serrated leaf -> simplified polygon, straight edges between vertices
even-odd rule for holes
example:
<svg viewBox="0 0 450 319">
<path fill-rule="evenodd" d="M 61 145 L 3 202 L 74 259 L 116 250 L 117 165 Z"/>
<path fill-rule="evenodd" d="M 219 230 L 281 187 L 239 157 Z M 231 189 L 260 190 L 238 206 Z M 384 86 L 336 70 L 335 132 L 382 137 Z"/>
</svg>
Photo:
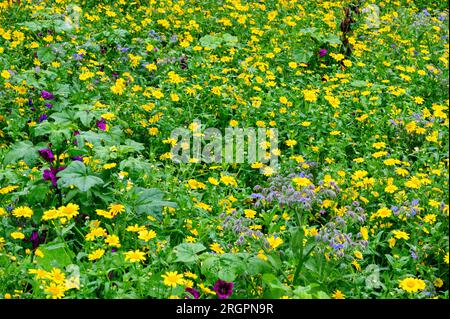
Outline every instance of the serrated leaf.
<svg viewBox="0 0 450 319">
<path fill-rule="evenodd" d="M 50 47 L 42 47 L 37 50 L 37 54 L 38 58 L 41 62 L 48 63 L 53 61 L 56 57 L 54 53 L 52 52 L 52 48 Z"/>
<path fill-rule="evenodd" d="M 101 185 L 104 183 L 102 179 L 96 176 L 88 175 L 86 167 L 83 162 L 79 161 L 74 161 L 65 169 L 59 172 L 57 176 L 61 178 L 58 180 L 58 184 L 62 187 L 68 187 L 71 185 L 73 185 L 83 192 L 87 191 L 91 188 L 97 185 Z"/>
<path fill-rule="evenodd" d="M 207 249 L 206 248 L 205 246 L 199 243 L 184 243 L 174 247 L 174 251 L 177 257 L 176 262 L 190 263 L 195 262 L 198 260 L 198 253 L 203 251 Z"/>
<path fill-rule="evenodd" d="M 5 155 L 4 160 L 4 164 L 14 163 L 20 160 L 24 160 L 28 166 L 32 166 L 36 161 L 39 156 L 37 147 L 35 147 L 31 141 L 22 141 L 14 144 L 9 152 Z"/>
</svg>

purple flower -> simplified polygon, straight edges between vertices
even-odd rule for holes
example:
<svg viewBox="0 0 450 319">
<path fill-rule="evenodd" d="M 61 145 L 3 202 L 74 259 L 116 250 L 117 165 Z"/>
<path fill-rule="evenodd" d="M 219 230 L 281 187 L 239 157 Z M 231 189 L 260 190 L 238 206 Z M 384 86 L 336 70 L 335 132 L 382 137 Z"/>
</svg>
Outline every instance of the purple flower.
<svg viewBox="0 0 450 319">
<path fill-rule="evenodd" d="M 43 171 L 43 179 L 51 181 L 53 186 L 56 187 L 57 187 L 57 180 L 60 178 L 55 175 L 58 173 L 58 172 L 64 170 L 65 168 L 66 167 L 62 166 L 58 168 L 56 168 L 52 167 Z"/>
<path fill-rule="evenodd" d="M 199 299 L 200 294 L 199 293 L 196 289 L 188 287 L 185 290 L 188 294 L 186 297 L 188 299 L 192 299 L 189 296 L 189 294 L 191 295 L 195 298 L 193 299 Z"/>
<path fill-rule="evenodd" d="M 101 130 L 105 131 L 106 129 L 106 120 L 103 118 L 100 119 L 102 120 L 97 120 L 96 123 L 97 127 Z"/>
<path fill-rule="evenodd" d="M 33 231 L 30 237 L 30 240 L 32 243 L 33 250 L 39 247 L 40 244 L 45 242 L 46 235 L 45 232 L 40 235 L 42 236 L 39 236 L 39 232 L 37 231 Z"/>
<path fill-rule="evenodd" d="M 48 100 L 52 100 L 54 99 L 54 95 L 51 93 L 47 91 L 43 90 L 42 92 L 41 90 L 41 95 L 43 99 Z"/>
<path fill-rule="evenodd" d="M 218 279 L 213 288 L 213 289 L 217 294 L 220 300 L 221 299 L 225 299 L 229 298 L 232 294 L 234 285 L 234 283 L 232 283 L 226 282 L 220 279 Z"/>
<path fill-rule="evenodd" d="M 50 103 L 45 103 L 45 106 L 50 109 L 54 106 Z"/>
<path fill-rule="evenodd" d="M 42 149 L 38 151 L 40 156 L 46 161 L 51 163 L 52 162 L 55 160 L 55 156 L 54 155 L 50 149 Z"/>
<path fill-rule="evenodd" d="M 321 57 L 321 58 L 325 56 L 327 54 L 327 50 L 325 49 L 320 49 L 319 52 L 319 57 Z"/>
<path fill-rule="evenodd" d="M 75 156 L 71 158 L 75 161 L 83 161 L 83 160 L 82 156 Z"/>
<path fill-rule="evenodd" d="M 47 115 L 46 114 L 42 114 L 39 118 L 39 123 L 40 123 L 47 119 Z"/>
</svg>

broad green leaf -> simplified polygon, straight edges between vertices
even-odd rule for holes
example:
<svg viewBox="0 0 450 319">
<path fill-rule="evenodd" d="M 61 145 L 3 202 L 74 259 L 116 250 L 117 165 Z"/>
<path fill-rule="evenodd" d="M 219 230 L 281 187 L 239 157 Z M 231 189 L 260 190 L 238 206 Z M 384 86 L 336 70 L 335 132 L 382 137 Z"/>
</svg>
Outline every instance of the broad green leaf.
<svg viewBox="0 0 450 319">
<path fill-rule="evenodd" d="M 31 141 L 21 141 L 14 144 L 9 152 L 5 155 L 4 160 L 4 164 L 14 163 L 20 160 L 24 160 L 28 166 L 32 166 L 36 161 L 39 156 L 38 147 L 34 146 Z"/>
<path fill-rule="evenodd" d="M 72 251 L 70 251 L 65 243 L 52 243 L 45 245 L 40 245 L 39 248 L 45 256 L 43 257 L 35 257 L 37 263 L 41 268 L 50 270 L 54 267 L 61 268 L 66 266 L 72 263 L 72 259 L 75 257 Z"/>
<path fill-rule="evenodd" d="M 52 48 L 50 47 L 40 47 L 37 51 L 37 55 L 39 60 L 45 63 L 47 63 L 52 62 L 55 58 L 56 57 L 54 53 L 52 52 Z"/>
<path fill-rule="evenodd" d="M 177 257 L 176 262 L 190 263 L 195 262 L 199 259 L 198 258 L 197 254 L 202 251 L 206 250 L 206 247 L 199 243 L 183 243 L 173 248 Z"/>
<path fill-rule="evenodd" d="M 79 161 L 73 161 L 67 168 L 61 171 L 56 175 L 60 177 L 58 184 L 62 187 L 68 187 L 72 185 L 76 186 L 80 191 L 85 192 L 91 188 L 96 185 L 101 185 L 104 183 L 102 179 L 96 176 L 90 175 L 88 173 L 86 167 L 83 162 Z"/>
</svg>

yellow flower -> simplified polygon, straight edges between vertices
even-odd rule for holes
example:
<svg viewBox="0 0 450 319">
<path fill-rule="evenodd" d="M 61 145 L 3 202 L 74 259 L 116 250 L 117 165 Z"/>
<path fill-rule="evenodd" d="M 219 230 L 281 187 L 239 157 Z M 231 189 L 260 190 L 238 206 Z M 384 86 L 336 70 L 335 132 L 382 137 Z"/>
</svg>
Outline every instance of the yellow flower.
<svg viewBox="0 0 450 319">
<path fill-rule="evenodd" d="M 12 212 L 12 214 L 16 217 L 20 217 L 31 218 L 33 214 L 33 212 L 31 208 L 27 206 L 19 206 L 21 207 L 16 207 Z"/>
<path fill-rule="evenodd" d="M 137 262 L 144 261 L 146 260 L 145 253 L 140 251 L 141 250 L 136 250 L 134 251 L 129 251 L 125 253 L 125 260 L 133 263 Z"/>
<path fill-rule="evenodd" d="M 89 254 L 88 253 L 88 258 L 90 261 L 94 261 L 99 259 L 104 255 L 105 251 L 104 249 L 98 249 L 93 252 Z"/>
<path fill-rule="evenodd" d="M 285 142 L 288 147 L 292 147 L 296 145 L 297 143 L 297 141 L 289 139 L 290 140 L 286 140 L 286 142 Z"/>
<path fill-rule="evenodd" d="M 59 210 L 53 208 L 44 212 L 41 219 L 44 220 L 50 220 L 55 219 L 59 217 L 60 217 Z"/>
<path fill-rule="evenodd" d="M 437 278 L 434 283 L 434 286 L 438 288 L 441 288 L 442 287 L 444 283 L 442 279 L 441 278 Z"/>
<path fill-rule="evenodd" d="M 345 299 L 345 294 L 344 294 L 339 290 L 334 290 L 336 291 L 332 294 L 332 298 L 335 299 Z"/>
<path fill-rule="evenodd" d="M 357 259 L 363 259 L 363 256 L 361 252 L 360 251 L 356 251 L 355 250 L 354 255 Z"/>
<path fill-rule="evenodd" d="M 25 235 L 23 233 L 19 232 L 13 232 L 12 234 L 11 232 L 11 237 L 14 239 L 24 239 L 25 237 Z"/>
<path fill-rule="evenodd" d="M 117 166 L 117 164 L 115 163 L 107 163 L 103 165 L 103 169 L 104 169 L 106 170 L 111 169 Z"/>
<path fill-rule="evenodd" d="M 317 100 L 317 90 L 304 90 L 302 91 L 305 101 L 312 102 L 316 102 Z"/>
<path fill-rule="evenodd" d="M 143 230 L 139 232 L 139 234 L 138 238 L 145 241 L 149 241 L 154 238 L 156 237 L 156 232 L 152 230 L 148 231 L 149 230 Z"/>
<path fill-rule="evenodd" d="M 226 252 L 221 248 L 220 244 L 216 243 L 214 243 L 209 246 L 211 250 L 212 250 L 218 254 L 222 254 Z"/>
<path fill-rule="evenodd" d="M 249 209 L 244 209 L 244 213 L 246 218 L 250 218 L 251 219 L 255 217 L 256 213 L 256 211 Z"/>
<path fill-rule="evenodd" d="M 447 264 L 449 264 L 449 254 L 448 251 L 444 257 L 444 262 Z"/>
<path fill-rule="evenodd" d="M 172 287 L 176 287 L 178 285 L 176 284 L 182 285 L 184 281 L 183 280 L 183 274 L 178 274 L 176 270 L 175 272 L 166 272 L 166 274 L 162 275 L 162 277 L 164 280 L 164 285 Z"/>
<path fill-rule="evenodd" d="M 291 180 L 296 184 L 297 187 L 303 187 L 311 185 L 312 183 L 308 178 L 302 177 L 296 177 Z"/>
<path fill-rule="evenodd" d="M 61 284 L 50 283 L 50 285 L 45 287 L 44 292 L 48 294 L 47 297 L 48 298 L 56 299 L 60 299 L 64 297 L 64 294 L 66 290 L 66 286 Z"/>
<path fill-rule="evenodd" d="M 1 76 L 5 79 L 6 79 L 6 80 L 10 78 L 11 76 L 10 72 L 6 70 L 4 70 L 1 72 Z"/>
<path fill-rule="evenodd" d="M 399 287 L 407 292 L 411 293 L 415 293 L 415 292 L 424 290 L 426 286 L 424 281 L 420 279 L 417 279 L 412 277 L 408 277 L 400 281 L 399 286 Z"/>
<path fill-rule="evenodd" d="M 266 239 L 272 249 L 274 249 L 281 245 L 283 242 L 283 241 L 280 237 L 276 237 L 272 236 L 268 238 L 266 238 Z"/>
<path fill-rule="evenodd" d="M 60 217 L 65 217 L 69 219 L 69 220 L 79 214 L 79 206 L 76 204 L 69 203 L 68 205 L 59 207 L 58 209 Z"/>
<path fill-rule="evenodd" d="M 53 281 L 58 284 L 62 284 L 65 280 L 65 274 L 58 268 L 53 268 L 48 274 L 47 278 Z"/>
<path fill-rule="evenodd" d="M 385 207 L 384 207 L 380 209 L 376 212 L 376 216 L 382 218 L 386 218 L 391 216 L 392 215 L 392 211 L 389 209 Z"/>
<path fill-rule="evenodd" d="M 105 243 L 111 246 L 119 248 L 121 247 L 120 241 L 118 236 L 116 235 L 108 235 L 105 239 Z"/>
<path fill-rule="evenodd" d="M 397 230 L 393 230 L 392 232 L 394 235 L 396 239 L 403 239 L 408 240 L 410 238 L 408 233 L 407 233 L 403 231 Z"/>
<path fill-rule="evenodd" d="M 125 209 L 124 205 L 120 204 L 110 204 L 108 208 L 109 208 L 109 210 L 114 216 L 125 211 Z"/>
</svg>

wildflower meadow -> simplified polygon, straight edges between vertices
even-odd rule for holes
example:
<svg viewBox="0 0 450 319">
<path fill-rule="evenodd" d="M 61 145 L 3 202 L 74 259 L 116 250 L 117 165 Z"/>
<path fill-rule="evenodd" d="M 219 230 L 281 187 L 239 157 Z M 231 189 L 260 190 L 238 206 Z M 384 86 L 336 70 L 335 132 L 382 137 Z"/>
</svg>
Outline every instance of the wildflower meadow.
<svg viewBox="0 0 450 319">
<path fill-rule="evenodd" d="M 165 299 L 449 299 L 449 263 L 448 112 L 449 14 L 447 1 L 381 0 L 306 1 L 300 0 L 166 0 L 77 0 L 0 0 L 0 299 L 156 298 Z"/>
</svg>

